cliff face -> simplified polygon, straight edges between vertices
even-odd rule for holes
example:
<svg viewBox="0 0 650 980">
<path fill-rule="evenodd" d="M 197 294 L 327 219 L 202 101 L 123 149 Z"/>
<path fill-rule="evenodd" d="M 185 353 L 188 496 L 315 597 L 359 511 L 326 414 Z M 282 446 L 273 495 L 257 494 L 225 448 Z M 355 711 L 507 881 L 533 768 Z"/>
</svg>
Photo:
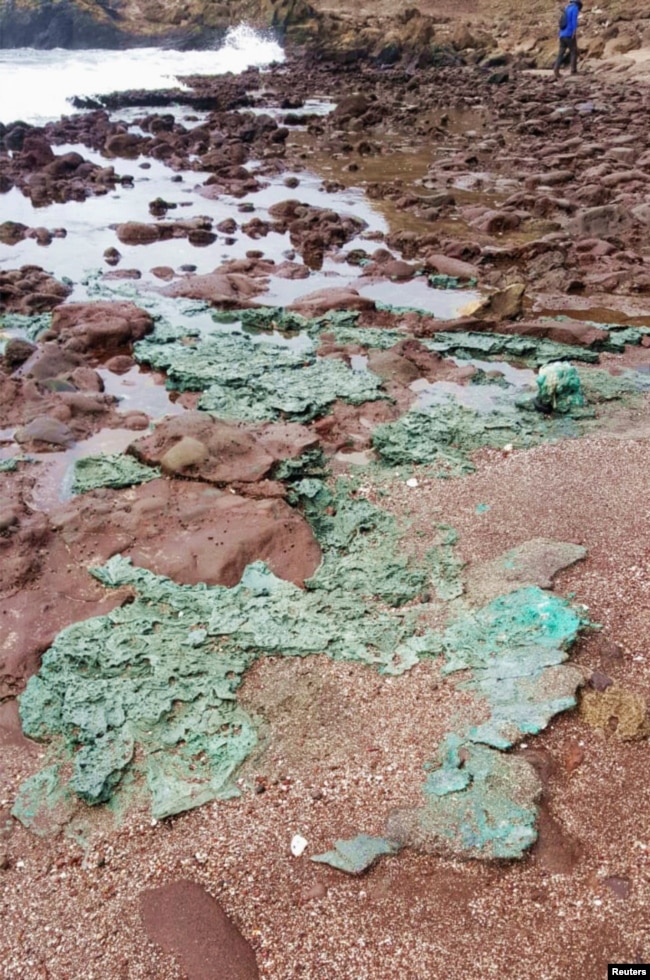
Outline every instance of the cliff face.
<svg viewBox="0 0 650 980">
<path fill-rule="evenodd" d="M 397 10 L 393 0 L 359 0 L 353 6 L 349 0 L 0 0 L 0 48 L 28 46 L 39 48 L 125 47 L 154 44 L 177 48 L 213 47 L 222 39 L 227 29 L 243 21 L 260 28 L 273 29 L 289 48 L 299 48 L 321 58 L 344 65 L 367 59 L 378 65 L 401 64 L 408 68 L 455 64 L 480 64 L 488 68 L 506 65 L 514 58 L 524 67 L 550 67 L 557 51 L 558 0 L 543 0 L 513 12 L 512 0 L 420 0 L 418 5 Z M 632 20 L 622 0 L 612 0 L 607 12 L 586 6 L 581 18 L 580 45 L 583 55 L 593 58 L 627 58 L 633 65 L 641 59 L 628 53 L 647 50 L 650 64 L 650 0 L 637 0 Z"/>
<path fill-rule="evenodd" d="M 62 47 L 67 48 L 115 48 L 152 44 L 160 44 L 177 48 L 210 47 L 221 38 L 229 27 L 243 20 L 262 26 L 258 0 L 0 0 L 0 48 L 28 46 L 38 48 Z"/>
</svg>

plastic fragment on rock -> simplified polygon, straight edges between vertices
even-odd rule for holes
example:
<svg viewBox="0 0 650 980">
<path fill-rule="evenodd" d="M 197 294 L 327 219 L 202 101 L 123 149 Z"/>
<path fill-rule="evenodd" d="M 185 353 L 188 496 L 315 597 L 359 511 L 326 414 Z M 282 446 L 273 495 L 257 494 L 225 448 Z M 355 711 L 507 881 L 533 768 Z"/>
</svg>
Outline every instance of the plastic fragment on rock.
<svg viewBox="0 0 650 980">
<path fill-rule="evenodd" d="M 513 359 L 522 360 L 537 366 L 553 361 L 566 360 L 576 360 L 591 363 L 597 363 L 599 359 L 598 353 L 587 348 L 567 345 L 545 339 L 516 335 L 468 331 L 469 332 L 449 332 L 439 331 L 433 338 L 422 341 L 428 348 L 442 354 L 448 354 L 464 360 L 499 358 L 503 360 Z"/>
<path fill-rule="evenodd" d="M 537 801 L 541 792 L 541 784 L 533 767 L 521 757 L 507 755 L 492 748 L 465 742 L 459 735 L 449 735 L 441 746 L 439 752 L 440 767 L 431 773 L 424 787 L 426 803 L 414 812 L 397 812 L 389 822 L 389 829 L 402 844 L 417 846 L 424 850 L 461 858 L 504 859 L 520 858 L 536 839 Z"/>
<path fill-rule="evenodd" d="M 318 863 L 324 863 L 349 874 L 358 875 L 365 871 L 380 857 L 384 855 L 395 855 L 400 848 L 395 842 L 379 837 L 360 835 L 352 839 L 335 841 L 333 850 L 319 855 L 312 856 L 311 860 Z"/>
<path fill-rule="evenodd" d="M 578 372 L 574 366 L 566 362 L 559 361 L 549 363 L 540 367 L 536 381 L 538 390 L 535 404 L 541 411 L 558 412 L 564 414 L 573 412 L 584 407 L 585 401 Z"/>
<path fill-rule="evenodd" d="M 107 455 L 89 456 L 80 458 L 75 461 L 73 475 L 72 490 L 73 494 L 80 494 L 95 489 L 105 487 L 118 489 L 150 481 L 160 477 L 161 473 L 159 468 L 144 465 L 131 456 L 124 454 L 105 454 Z"/>
<path fill-rule="evenodd" d="M 446 657 L 443 673 L 448 674 L 472 668 L 486 669 L 494 666 L 500 656 L 517 648 L 562 651 L 570 646 L 585 621 L 565 600 L 532 585 L 499 597 L 477 611 L 469 612 L 448 627 L 442 636 L 442 644 Z"/>
</svg>

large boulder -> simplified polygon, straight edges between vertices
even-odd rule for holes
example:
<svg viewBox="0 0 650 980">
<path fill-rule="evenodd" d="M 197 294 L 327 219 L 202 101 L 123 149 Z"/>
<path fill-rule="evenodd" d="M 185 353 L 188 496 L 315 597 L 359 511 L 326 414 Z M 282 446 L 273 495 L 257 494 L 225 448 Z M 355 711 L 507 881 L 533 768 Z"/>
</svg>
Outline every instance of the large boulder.
<svg viewBox="0 0 650 980">
<path fill-rule="evenodd" d="M 163 471 L 169 474 L 195 478 L 218 484 L 257 482 L 270 475 L 276 463 L 283 458 L 294 458 L 318 445 L 318 438 L 306 428 L 297 424 L 278 424 L 256 429 L 214 418 L 204 412 L 194 411 L 167 418 L 157 425 L 153 433 L 132 443 L 128 451 L 149 465 L 160 465 Z"/>
<path fill-rule="evenodd" d="M 71 291 L 71 286 L 60 282 L 37 266 L 24 266 L 19 269 L 0 271 L 0 313 L 9 312 L 30 315 L 50 311 L 65 300 Z"/>
<path fill-rule="evenodd" d="M 130 347 L 134 342 L 141 339 L 153 329 L 153 321 L 149 313 L 128 301 L 111 302 L 104 301 L 91 303 L 74 303 L 68 304 L 57 310 L 53 317 L 51 328 L 47 336 L 56 337 L 66 350 L 76 352 L 100 351 L 112 354 Z"/>
<path fill-rule="evenodd" d="M 357 290 L 350 287 L 332 287 L 318 290 L 301 297 L 288 307 L 289 310 L 310 318 L 321 316 L 331 310 L 375 310 L 375 303 L 372 299 L 360 295 Z"/>
<path fill-rule="evenodd" d="M 230 308 L 240 308 L 252 305 L 252 299 L 265 290 L 264 285 L 247 275 L 215 271 L 204 275 L 189 275 L 175 282 L 162 290 L 162 294 L 173 297 L 183 297 L 205 301 L 221 307 Z"/>
</svg>

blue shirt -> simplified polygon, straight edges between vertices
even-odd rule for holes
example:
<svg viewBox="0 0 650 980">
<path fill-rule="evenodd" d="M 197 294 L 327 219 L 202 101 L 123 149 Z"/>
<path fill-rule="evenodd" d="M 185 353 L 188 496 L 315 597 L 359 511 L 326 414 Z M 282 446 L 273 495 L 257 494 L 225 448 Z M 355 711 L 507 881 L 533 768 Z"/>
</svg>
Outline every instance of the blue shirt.
<svg viewBox="0 0 650 980">
<path fill-rule="evenodd" d="M 576 34 L 578 23 L 579 9 L 576 3 L 571 3 L 566 7 L 567 21 L 566 27 L 560 30 L 559 35 L 560 38 L 571 38 Z"/>
</svg>

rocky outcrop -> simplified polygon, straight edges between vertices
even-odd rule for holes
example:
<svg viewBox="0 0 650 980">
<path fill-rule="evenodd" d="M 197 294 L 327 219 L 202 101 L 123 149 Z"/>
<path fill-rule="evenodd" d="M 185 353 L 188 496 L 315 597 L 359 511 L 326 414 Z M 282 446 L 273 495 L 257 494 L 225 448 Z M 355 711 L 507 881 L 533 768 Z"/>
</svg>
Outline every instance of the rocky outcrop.
<svg viewBox="0 0 650 980">
<path fill-rule="evenodd" d="M 155 3 L 150 0 L 138 4 L 124 3 L 119 0 L 52 0 L 38 4 L 30 0 L 5 0 L 0 8 L 0 48 L 31 46 L 38 48 L 116 48 L 136 45 L 159 44 L 180 48 L 212 46 L 220 40 L 230 26 L 254 12 L 254 5 L 246 2 L 227 2 L 216 4 L 192 0 L 182 4 L 167 2 Z"/>
</svg>

